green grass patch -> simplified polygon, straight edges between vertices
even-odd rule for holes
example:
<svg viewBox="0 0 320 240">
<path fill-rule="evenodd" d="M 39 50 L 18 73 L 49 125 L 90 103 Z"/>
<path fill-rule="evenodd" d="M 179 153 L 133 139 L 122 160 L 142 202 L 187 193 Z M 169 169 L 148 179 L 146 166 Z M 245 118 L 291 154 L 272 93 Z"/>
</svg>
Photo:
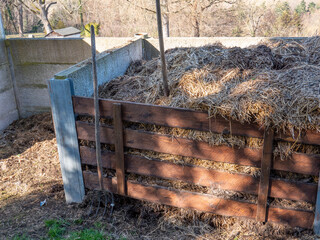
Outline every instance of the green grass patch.
<svg viewBox="0 0 320 240">
<path fill-rule="evenodd" d="M 54 239 L 54 240 L 58 239 L 62 239 L 61 237 L 65 234 L 66 230 L 66 226 L 68 225 L 66 221 L 62 220 L 46 220 L 45 223 L 45 225 L 48 229 L 48 235 L 49 239 Z"/>
<path fill-rule="evenodd" d="M 12 238 L 12 240 L 32 240 L 24 234 L 22 235 L 17 235 Z"/>
<path fill-rule="evenodd" d="M 85 228 L 80 230 L 70 230 L 73 228 L 79 228 L 83 223 L 83 219 L 79 219 L 68 221 L 61 219 L 58 220 L 56 219 L 45 220 L 44 224 L 47 230 L 47 236 L 42 239 L 45 240 L 85 240 L 97 240 L 114 239 L 109 234 L 105 232 L 103 227 L 103 223 L 99 222 L 95 222 L 92 227 Z M 28 236 L 24 234 L 25 235 L 17 235 L 11 239 L 13 240 L 32 240 Z M 121 237 L 117 240 L 126 240 L 126 238 Z"/>
<path fill-rule="evenodd" d="M 68 238 L 65 239 L 69 240 L 100 240 L 111 239 L 107 235 L 98 230 L 94 229 L 87 229 L 79 231 L 73 232 L 72 232 Z"/>
</svg>

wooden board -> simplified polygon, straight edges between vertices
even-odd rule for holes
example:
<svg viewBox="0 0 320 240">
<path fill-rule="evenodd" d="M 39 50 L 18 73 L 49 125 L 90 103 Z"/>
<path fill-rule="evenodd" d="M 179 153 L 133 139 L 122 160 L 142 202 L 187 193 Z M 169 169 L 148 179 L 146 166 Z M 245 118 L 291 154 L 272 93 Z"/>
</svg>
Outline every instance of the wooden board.
<svg viewBox="0 0 320 240">
<path fill-rule="evenodd" d="M 112 104 L 116 102 L 122 104 L 123 108 L 123 120 L 127 121 L 159 125 L 173 127 L 206 131 L 210 131 L 217 133 L 224 133 L 226 134 L 231 133 L 235 135 L 239 135 L 263 138 L 263 129 L 259 129 L 257 125 L 242 124 L 238 122 L 225 120 L 224 118 L 220 117 L 212 118 L 208 119 L 208 113 L 195 111 L 186 109 L 161 106 L 129 102 L 110 100 L 101 100 L 101 117 L 112 118 Z M 93 100 L 90 98 L 78 97 L 74 97 L 73 101 L 75 113 L 82 115 L 93 115 Z"/>
<path fill-rule="evenodd" d="M 263 152 L 261 164 L 261 171 L 259 187 L 258 198 L 257 211 L 257 215 L 256 217 L 257 221 L 265 222 L 267 219 L 267 202 L 269 193 L 270 181 L 270 177 L 271 167 L 273 155 L 273 144 L 274 134 L 273 130 L 269 129 L 265 131 L 264 138 Z"/>
<path fill-rule="evenodd" d="M 125 154 L 125 163 L 127 172 L 143 175 L 150 176 L 172 180 L 180 180 L 185 182 L 208 187 L 243 192 L 251 194 L 258 194 L 259 179 L 245 174 L 231 173 L 193 166 L 183 166 L 154 159 L 151 160 L 141 156 Z M 312 184 L 271 179 L 270 188 L 270 197 L 280 198 L 292 200 L 299 200 L 314 203 L 316 198 L 317 186 L 316 184 Z M 82 146 L 80 148 L 80 152 L 82 163 L 87 165 L 96 166 L 94 149 Z M 104 151 L 102 154 L 103 167 L 110 169 L 116 169 L 116 158 L 114 152 Z"/>
<path fill-rule="evenodd" d="M 155 203 L 190 209 L 227 216 L 242 217 L 254 219 L 256 215 L 256 205 L 251 203 L 229 200 L 215 197 L 211 195 L 190 192 L 186 191 L 170 190 L 168 188 L 157 186 L 144 185 L 133 181 L 127 181 L 127 191 L 128 196 L 137 199 L 148 201 Z M 268 221 L 278 223 L 287 224 L 293 227 L 312 228 L 314 216 L 313 212 L 293 210 L 270 207 L 268 210 Z M 83 172 L 86 187 L 90 189 L 96 189 L 98 186 L 97 175 L 89 172 Z M 108 179 L 104 178 L 105 184 L 109 191 L 116 193 L 116 179 Z"/>
<path fill-rule="evenodd" d="M 156 134 L 148 132 L 126 129 L 125 130 L 124 145 L 128 147 L 165 153 L 184 156 L 229 163 L 250 166 L 259 168 L 261 163 L 262 149 L 251 149 L 247 148 L 239 149 L 226 146 L 211 146 L 208 143 L 195 141 L 177 137 L 173 138 L 167 135 Z M 285 161 L 278 159 L 274 161 L 273 169 L 306 174 L 318 175 L 320 166 L 320 155 L 293 154 L 292 159 Z M 76 121 L 78 138 L 85 140 L 94 141 L 94 129 L 93 125 L 88 123 Z M 114 140 L 113 129 L 109 127 L 102 127 L 102 133 L 101 140 L 103 143 L 114 144 Z"/>
<path fill-rule="evenodd" d="M 123 108 L 123 120 L 127 121 L 151 124 L 173 127 L 198 130 L 203 131 L 211 131 L 215 133 L 220 133 L 252 137 L 263 138 L 264 128 L 255 124 L 242 124 L 236 121 L 230 121 L 218 116 L 214 118 L 208 118 L 208 113 L 179 108 L 175 108 L 163 106 L 111 100 L 105 99 L 101 99 L 101 116 L 107 118 L 112 118 L 112 104 L 116 102 L 122 104 Z M 280 140 L 310 144 L 320 145 L 320 133 L 309 131 L 302 133 L 299 139 L 293 139 L 291 134 L 276 133 L 275 140 Z M 77 97 L 73 97 L 73 101 L 75 112 L 76 114 L 85 115 L 93 115 L 93 101 L 91 98 Z M 297 132 L 294 136 L 298 136 Z"/>
<path fill-rule="evenodd" d="M 124 156 L 123 135 L 123 129 L 121 109 L 121 104 L 119 103 L 114 103 L 113 106 L 113 112 L 115 140 L 115 147 L 116 165 L 116 169 L 117 183 L 118 183 L 117 187 L 118 193 L 122 195 L 126 195 L 125 176 L 125 167 Z"/>
</svg>

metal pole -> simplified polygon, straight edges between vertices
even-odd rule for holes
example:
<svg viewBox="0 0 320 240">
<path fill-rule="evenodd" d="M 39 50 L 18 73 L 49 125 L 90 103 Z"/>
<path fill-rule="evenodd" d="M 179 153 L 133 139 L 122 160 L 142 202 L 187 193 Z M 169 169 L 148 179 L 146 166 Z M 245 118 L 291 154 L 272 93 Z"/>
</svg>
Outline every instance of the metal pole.
<svg viewBox="0 0 320 240">
<path fill-rule="evenodd" d="M 169 92 L 168 81 L 166 65 L 164 50 L 163 29 L 162 31 L 162 27 L 161 12 L 160 0 L 156 0 L 157 21 L 158 27 L 159 42 L 160 48 L 160 52 L 162 64 L 162 71 L 163 79 L 164 91 L 166 96 L 169 96 Z"/>
</svg>

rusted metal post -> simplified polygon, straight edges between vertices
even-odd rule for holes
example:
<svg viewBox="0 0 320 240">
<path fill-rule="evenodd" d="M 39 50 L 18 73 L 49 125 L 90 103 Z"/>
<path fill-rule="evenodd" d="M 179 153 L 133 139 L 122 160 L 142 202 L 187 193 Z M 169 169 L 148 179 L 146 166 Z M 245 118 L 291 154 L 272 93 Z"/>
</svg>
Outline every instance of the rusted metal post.
<svg viewBox="0 0 320 240">
<path fill-rule="evenodd" d="M 156 0 L 157 21 L 158 28 L 159 42 L 160 48 L 160 52 L 162 64 L 162 71 L 163 79 L 164 91 L 166 96 L 169 96 L 169 92 L 168 81 L 166 64 L 164 50 L 163 29 L 162 31 L 162 27 L 161 12 L 160 0 Z"/>
</svg>

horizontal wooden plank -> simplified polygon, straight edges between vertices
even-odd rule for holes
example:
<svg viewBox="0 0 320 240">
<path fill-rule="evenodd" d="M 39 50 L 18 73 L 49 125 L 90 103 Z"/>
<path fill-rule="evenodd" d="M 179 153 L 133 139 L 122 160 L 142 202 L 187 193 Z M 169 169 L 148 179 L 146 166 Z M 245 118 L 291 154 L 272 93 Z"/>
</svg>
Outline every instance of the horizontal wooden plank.
<svg viewBox="0 0 320 240">
<path fill-rule="evenodd" d="M 196 210 L 225 216 L 242 217 L 253 219 L 255 219 L 257 206 L 255 204 L 219 198 L 217 198 L 211 195 L 169 189 L 164 187 L 146 185 L 131 181 L 127 181 L 127 196 L 141 200 L 149 201 L 155 203 L 168 205 L 183 208 Z M 268 207 L 268 221 L 278 223 L 287 224 L 293 227 L 312 228 L 314 216 L 313 212 L 309 211 L 291 210 L 272 207 Z M 96 174 L 84 171 L 83 174 L 84 176 L 85 186 L 90 189 L 99 189 L 98 179 Z M 107 189 L 117 194 L 116 179 L 105 178 L 104 181 Z"/>
<path fill-rule="evenodd" d="M 209 118 L 207 112 L 201 112 L 187 109 L 137 103 L 104 99 L 100 99 L 100 105 L 101 117 L 112 118 L 112 103 L 121 103 L 123 107 L 123 120 L 127 121 L 159 125 L 163 126 L 197 130 L 204 131 L 210 131 L 216 133 L 220 133 L 259 138 L 263 138 L 264 128 L 255 124 L 242 124 L 236 121 L 227 120 L 222 117 Z M 282 140 L 292 142 L 320 145 L 320 133 L 310 131 L 306 131 L 297 139 L 293 139 L 290 134 L 286 134 L 280 133 L 275 135 L 275 140 Z M 93 99 L 91 98 L 78 97 L 74 96 L 73 98 L 74 110 L 76 114 L 87 115 L 93 116 L 94 112 L 93 105 Z"/>
<path fill-rule="evenodd" d="M 150 176 L 172 180 L 178 180 L 202 186 L 210 187 L 216 189 L 220 189 L 244 192 L 251 194 L 258 194 L 259 179 L 246 174 L 231 173 L 193 166 L 183 166 L 165 162 L 154 159 L 151 160 L 141 156 L 125 154 L 125 164 L 127 172 L 143 175 Z M 304 201 L 314 203 L 316 198 L 317 188 L 317 184 L 312 184 L 279 180 L 275 179 L 271 179 L 270 192 L 270 197 Z M 82 146 L 80 147 L 81 163 L 87 165 L 96 166 L 95 155 L 95 150 L 91 148 Z M 103 167 L 115 170 L 116 164 L 115 152 L 103 151 L 102 154 Z"/>
<path fill-rule="evenodd" d="M 303 174 L 310 175 L 318 176 L 320 168 L 320 154 L 311 154 L 297 153 L 293 153 L 288 159 L 284 160 L 282 160 L 278 157 L 273 160 L 273 169 L 277 170 L 294 172 Z"/>
<path fill-rule="evenodd" d="M 235 121 L 229 121 L 221 117 L 211 118 L 208 117 L 208 113 L 179 108 L 176 108 L 146 104 L 121 101 L 100 99 L 100 105 L 101 117 L 112 118 L 112 103 L 121 103 L 122 107 L 123 120 L 127 121 L 159 125 L 164 126 L 198 130 L 203 131 L 211 131 L 215 133 L 221 133 L 246 136 L 262 138 L 264 130 L 256 125 L 242 124 Z M 87 115 L 93 115 L 94 111 L 93 107 L 93 101 L 91 98 L 77 97 L 73 97 L 74 110 L 76 114 Z"/>
<path fill-rule="evenodd" d="M 275 135 L 275 140 L 279 140 L 291 142 L 301 143 L 315 145 L 319 145 L 320 147 L 320 132 L 316 132 L 308 130 L 309 131 L 303 131 L 299 137 L 299 135 L 296 131 L 295 136 L 295 138 L 292 137 L 291 134 L 287 133 L 279 133 Z"/>
<path fill-rule="evenodd" d="M 124 143 L 125 147 L 134 148 L 159 152 L 197 158 L 229 163 L 233 163 L 241 165 L 260 167 L 261 155 L 261 150 L 250 149 L 248 148 L 238 149 L 225 146 L 212 146 L 209 144 L 204 142 L 200 142 L 183 138 L 173 138 L 169 135 L 153 134 L 155 133 L 133 130 L 129 129 L 125 129 Z M 94 141 L 94 127 L 92 124 L 76 121 L 78 138 L 85 140 Z M 114 137 L 113 128 L 103 126 L 105 127 L 101 127 L 101 143 L 114 144 Z"/>
<path fill-rule="evenodd" d="M 173 138 L 170 136 L 135 130 L 125 129 L 124 144 L 127 147 L 178 155 L 216 161 L 236 164 L 256 167 L 260 167 L 262 153 L 262 149 L 255 149 L 245 148 L 239 149 L 226 146 L 212 146 L 208 143 L 195 141 L 183 138 Z M 273 169 L 278 170 L 288 171 L 305 174 L 318 175 L 320 166 L 320 155 L 293 154 L 291 159 L 286 161 L 282 161 L 279 159 L 275 159 L 273 165 Z M 88 123 L 76 121 L 78 138 L 85 140 L 94 141 L 94 126 Z M 103 126 L 101 132 L 101 140 L 103 143 L 114 144 L 114 136 L 112 128 Z"/>
</svg>

